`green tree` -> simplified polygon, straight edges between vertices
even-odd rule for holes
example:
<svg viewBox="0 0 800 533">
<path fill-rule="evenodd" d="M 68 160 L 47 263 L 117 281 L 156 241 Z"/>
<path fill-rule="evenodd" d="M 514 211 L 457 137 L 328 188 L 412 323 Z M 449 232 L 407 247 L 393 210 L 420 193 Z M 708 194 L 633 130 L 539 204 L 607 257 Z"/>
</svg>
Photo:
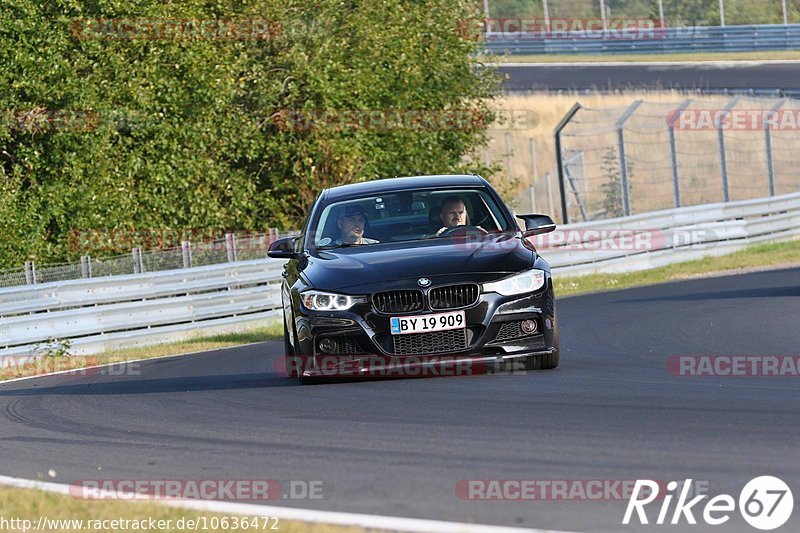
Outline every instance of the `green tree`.
<svg viewBox="0 0 800 533">
<path fill-rule="evenodd" d="M 5 237 L 0 245 L 0 266 L 19 266 L 25 258 L 40 261 L 73 260 L 89 250 L 72 247 L 75 232 L 207 228 L 260 230 L 270 226 L 297 227 L 316 194 L 325 186 L 418 173 L 485 172 L 475 151 L 485 142 L 492 98 L 499 90 L 499 77 L 479 59 L 481 43 L 458 31 L 460 22 L 478 15 L 472 3 L 459 0 L 311 0 L 192 0 L 176 4 L 150 0 L 6 0 L 0 8 L 0 107 L 4 120 L 0 127 L 0 229 Z M 113 23 L 92 27 L 86 19 L 161 20 L 270 19 L 278 30 L 265 39 L 123 38 Z M 291 112 L 313 113 L 319 110 L 382 111 L 421 111 L 431 114 L 474 115 L 480 118 L 462 127 L 424 128 L 329 128 L 295 129 L 282 127 L 280 118 Z M 18 118 L 51 109 L 90 113 L 89 127 L 72 129 Z"/>
</svg>

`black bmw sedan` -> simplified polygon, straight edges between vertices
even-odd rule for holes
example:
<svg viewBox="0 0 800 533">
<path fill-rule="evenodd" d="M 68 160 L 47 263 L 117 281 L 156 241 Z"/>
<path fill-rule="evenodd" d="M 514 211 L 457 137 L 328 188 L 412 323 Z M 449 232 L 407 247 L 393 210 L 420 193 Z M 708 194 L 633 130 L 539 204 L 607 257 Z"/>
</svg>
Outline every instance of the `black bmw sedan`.
<svg viewBox="0 0 800 533">
<path fill-rule="evenodd" d="M 270 245 L 269 257 L 287 259 L 282 285 L 286 370 L 303 383 L 326 378 L 379 375 L 466 375 L 497 368 L 552 369 L 559 364 L 559 337 L 550 267 L 526 238 L 555 229 L 555 223 L 547 215 L 519 215 L 527 229 L 520 230 L 514 217 L 488 182 L 479 176 L 450 175 L 385 179 L 342 186 L 321 191 L 298 237 L 277 240 Z"/>
</svg>

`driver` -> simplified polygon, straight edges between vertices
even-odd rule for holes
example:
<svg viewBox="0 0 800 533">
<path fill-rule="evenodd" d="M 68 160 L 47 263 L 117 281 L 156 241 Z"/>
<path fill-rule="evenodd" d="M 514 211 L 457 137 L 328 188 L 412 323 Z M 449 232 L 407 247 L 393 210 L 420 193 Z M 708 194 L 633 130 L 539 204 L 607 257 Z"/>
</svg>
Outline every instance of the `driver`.
<svg viewBox="0 0 800 533">
<path fill-rule="evenodd" d="M 337 226 L 340 232 L 340 237 L 334 243 L 340 245 L 344 244 L 349 245 L 376 244 L 380 241 L 363 237 L 368 220 L 367 214 L 362 207 L 355 205 L 349 205 L 339 215 L 337 222 Z"/>
<path fill-rule="evenodd" d="M 444 226 L 436 232 L 437 236 L 441 234 L 448 229 L 454 227 L 469 224 L 468 215 L 465 203 L 459 196 L 449 196 L 444 198 L 441 204 L 439 217 Z"/>
</svg>

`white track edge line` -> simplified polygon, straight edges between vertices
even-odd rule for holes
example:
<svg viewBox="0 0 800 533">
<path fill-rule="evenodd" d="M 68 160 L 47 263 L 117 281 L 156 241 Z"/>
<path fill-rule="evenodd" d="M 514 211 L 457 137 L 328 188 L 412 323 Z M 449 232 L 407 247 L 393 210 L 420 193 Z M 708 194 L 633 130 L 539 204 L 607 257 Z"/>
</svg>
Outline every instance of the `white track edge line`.
<svg viewBox="0 0 800 533">
<path fill-rule="evenodd" d="M 164 504 L 171 507 L 218 513 L 228 513 L 326 524 L 411 532 L 464 533 L 509 533 L 516 532 L 539 533 L 569 533 L 563 531 L 519 528 L 455 522 L 342 512 L 313 510 L 298 508 L 283 507 L 208 500 L 185 500 L 153 501 L 147 500 L 148 503 Z M 19 488 L 41 490 L 70 496 L 70 486 L 60 483 L 31 480 L 0 475 L 0 485 Z"/>
</svg>

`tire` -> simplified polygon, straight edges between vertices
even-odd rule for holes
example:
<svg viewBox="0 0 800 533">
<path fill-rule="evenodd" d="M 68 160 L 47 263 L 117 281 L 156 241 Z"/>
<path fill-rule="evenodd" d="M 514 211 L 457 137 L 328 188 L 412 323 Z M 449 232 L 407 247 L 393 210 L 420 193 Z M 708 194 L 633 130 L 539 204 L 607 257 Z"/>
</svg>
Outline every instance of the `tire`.
<svg viewBox="0 0 800 533">
<path fill-rule="evenodd" d="M 288 329 L 284 326 L 284 357 L 287 376 L 293 378 L 298 378 L 298 371 L 297 373 L 298 366 L 294 354 L 294 350 L 290 344 Z"/>
<path fill-rule="evenodd" d="M 556 329 L 554 335 L 554 346 L 555 350 L 553 353 L 539 356 L 535 359 L 540 359 L 540 370 L 550 370 L 558 367 L 560 359 L 560 340 L 558 323 L 556 321 Z"/>
<path fill-rule="evenodd" d="M 560 360 L 560 338 L 558 321 L 556 317 L 554 317 L 555 327 L 553 343 L 554 352 L 550 354 L 546 354 L 528 358 L 526 361 L 525 370 L 551 370 L 558 367 Z"/>
</svg>

